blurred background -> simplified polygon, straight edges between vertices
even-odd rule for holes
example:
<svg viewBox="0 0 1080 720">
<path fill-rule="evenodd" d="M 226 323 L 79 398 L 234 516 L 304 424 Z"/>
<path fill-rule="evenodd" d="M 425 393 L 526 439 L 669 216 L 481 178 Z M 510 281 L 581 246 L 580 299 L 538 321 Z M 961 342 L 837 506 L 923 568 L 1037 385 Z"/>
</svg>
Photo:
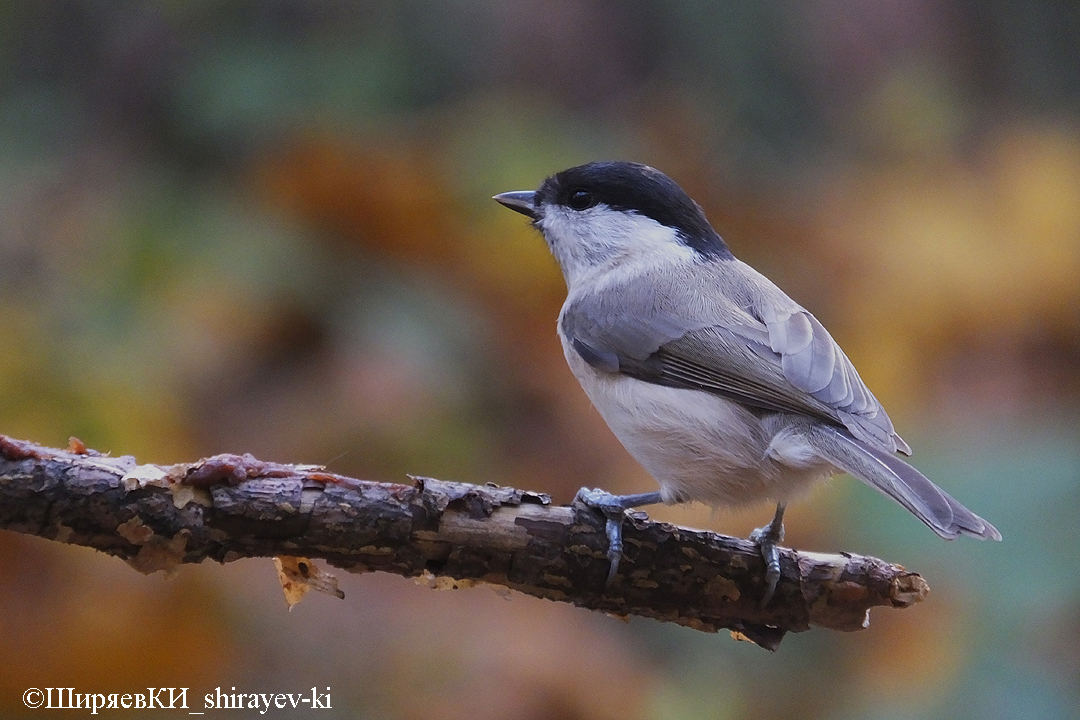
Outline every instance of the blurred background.
<svg viewBox="0 0 1080 720">
<path fill-rule="evenodd" d="M 362 478 L 403 482 L 407 473 L 541 490 L 566 503 L 582 484 L 635 493 L 655 486 L 612 437 L 566 368 L 553 328 L 565 291 L 559 270 L 526 220 L 489 200 L 495 192 L 535 188 L 547 174 L 596 158 L 634 159 L 664 169 L 698 200 L 735 253 L 771 278 L 830 327 L 915 450 L 914 464 L 1003 531 L 1004 543 L 942 542 L 899 506 L 844 477 L 789 510 L 787 543 L 796 548 L 876 554 L 924 574 L 933 591 L 926 602 L 905 612 L 875 611 L 868 631 L 844 636 L 819 630 L 788 637 L 777 655 L 731 639 L 638 619 L 628 623 L 565 606 L 479 589 L 435 593 L 401 577 L 339 575 L 348 598 L 311 597 L 288 613 L 270 559 L 182 568 L 171 577 L 145 576 L 90 550 L 0 532 L 0 716 L 30 715 L 20 701 L 26 687 L 71 686 L 82 692 L 136 692 L 148 686 L 190 686 L 193 704 L 215 689 L 283 693 L 330 687 L 334 718 L 1080 718 L 1080 271 L 1080 6 L 1072 0 L 769 0 L 717 3 L 702 0 L 190 1 L 3 0 L 0 15 L 0 433 L 59 447 L 73 434 L 93 448 L 166 464 L 222 452 L 250 452 L 265 460 L 316 463 Z M 741 535 L 772 517 L 768 506 L 738 514 L 698 508 L 657 508 L 652 517 Z"/>
</svg>

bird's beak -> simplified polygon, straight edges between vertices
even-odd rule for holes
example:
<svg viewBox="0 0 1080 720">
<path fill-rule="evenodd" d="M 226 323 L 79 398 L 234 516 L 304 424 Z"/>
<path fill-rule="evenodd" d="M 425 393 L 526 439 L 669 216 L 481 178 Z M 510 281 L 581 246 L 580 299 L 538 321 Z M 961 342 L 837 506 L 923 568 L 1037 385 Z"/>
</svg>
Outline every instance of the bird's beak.
<svg viewBox="0 0 1080 720">
<path fill-rule="evenodd" d="M 536 220 L 538 216 L 537 210 L 534 204 L 535 195 L 535 191 L 513 191 L 494 195 L 493 199 L 508 208 L 525 215 L 531 219 Z"/>
</svg>

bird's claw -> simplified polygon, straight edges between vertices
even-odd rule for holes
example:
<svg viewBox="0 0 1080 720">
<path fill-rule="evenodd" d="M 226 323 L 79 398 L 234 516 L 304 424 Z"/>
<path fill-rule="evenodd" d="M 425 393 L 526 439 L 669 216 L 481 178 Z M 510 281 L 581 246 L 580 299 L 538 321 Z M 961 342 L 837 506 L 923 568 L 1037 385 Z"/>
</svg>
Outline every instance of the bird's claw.
<svg viewBox="0 0 1080 720">
<path fill-rule="evenodd" d="M 575 501 L 600 511 L 606 518 L 606 532 L 609 544 L 608 555 L 610 566 L 606 584 L 610 586 L 617 573 L 624 549 L 622 531 L 626 509 L 663 502 L 662 494 L 658 491 L 644 493 L 623 495 L 614 495 L 603 490 L 583 488 L 575 496 Z"/>
<path fill-rule="evenodd" d="M 766 566 L 765 578 L 766 582 L 766 589 L 760 604 L 762 608 L 766 607 L 771 600 L 774 594 L 781 575 L 778 543 L 784 539 L 784 528 L 782 522 L 783 509 L 781 505 L 777 510 L 777 514 L 769 525 L 755 529 L 750 535 L 749 540 L 757 546 Z"/>
<path fill-rule="evenodd" d="M 619 519 L 608 518 L 606 524 L 606 532 L 609 544 L 607 556 L 609 560 L 609 571 L 605 582 L 605 586 L 610 586 L 613 582 L 618 570 L 623 553 L 622 532 L 622 521 L 624 516 L 620 515 Z"/>
<path fill-rule="evenodd" d="M 608 518 L 619 514 L 624 511 L 626 506 L 621 502 L 623 498 L 601 489 L 583 488 L 577 492 L 574 502 L 579 502 L 587 506 L 601 511 Z"/>
<path fill-rule="evenodd" d="M 622 503 L 620 497 L 600 489 L 581 488 L 575 497 L 575 501 L 600 511 L 606 517 L 606 535 L 609 543 L 607 555 L 609 559 L 609 570 L 605 585 L 610 586 L 616 576 L 623 553 L 622 527 L 626 509 Z"/>
<path fill-rule="evenodd" d="M 781 575 L 779 560 L 779 551 L 775 542 L 765 537 L 763 532 L 760 536 L 757 529 L 750 535 L 750 540 L 756 544 L 766 566 L 766 590 L 761 601 L 761 608 L 766 607 L 772 598 Z"/>
</svg>

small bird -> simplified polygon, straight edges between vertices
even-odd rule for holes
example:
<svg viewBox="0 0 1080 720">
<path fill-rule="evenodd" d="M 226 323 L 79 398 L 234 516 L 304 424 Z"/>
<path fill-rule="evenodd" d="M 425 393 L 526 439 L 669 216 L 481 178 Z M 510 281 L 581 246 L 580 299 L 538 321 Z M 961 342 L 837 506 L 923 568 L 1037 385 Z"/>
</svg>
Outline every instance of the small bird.
<svg viewBox="0 0 1080 720">
<path fill-rule="evenodd" d="M 658 482 L 660 491 L 622 496 L 583 487 L 577 498 L 607 517 L 611 583 L 622 555 L 622 521 L 627 509 L 649 504 L 697 501 L 717 507 L 739 507 L 768 500 L 777 503 L 773 521 L 750 534 L 767 565 L 762 606 L 770 601 L 780 576 L 779 553 L 785 505 L 817 482 L 844 471 L 891 497 L 946 540 L 962 536 L 1000 540 L 1000 533 L 896 455 L 912 452 L 845 354 L 818 320 L 757 271 L 735 258 L 698 206 L 672 179 L 649 165 L 610 160 L 573 167 L 547 178 L 536 191 L 502 192 L 493 199 L 533 220 L 560 266 L 569 292 L 556 324 L 566 360 L 589 398 L 624 447 Z"/>
</svg>

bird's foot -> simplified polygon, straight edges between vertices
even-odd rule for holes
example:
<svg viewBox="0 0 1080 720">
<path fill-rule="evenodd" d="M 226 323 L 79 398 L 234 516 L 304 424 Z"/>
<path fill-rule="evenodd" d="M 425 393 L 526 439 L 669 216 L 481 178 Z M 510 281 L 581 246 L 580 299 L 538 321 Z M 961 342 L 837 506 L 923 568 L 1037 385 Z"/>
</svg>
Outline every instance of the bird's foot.
<svg viewBox="0 0 1080 720">
<path fill-rule="evenodd" d="M 575 497 L 574 503 L 580 503 L 600 511 L 606 517 L 606 532 L 608 543 L 609 570 L 605 585 L 610 586 L 616 576 L 623 553 L 623 544 L 622 529 L 626 510 L 640 505 L 655 504 L 662 501 L 659 492 L 625 495 L 615 495 L 600 489 L 581 488 Z"/>
<path fill-rule="evenodd" d="M 772 598 L 781 575 L 778 544 L 784 539 L 784 529 L 783 522 L 784 504 L 778 504 L 776 513 L 772 521 L 768 525 L 754 530 L 750 535 L 749 540 L 757 546 L 766 566 L 766 590 L 761 602 L 761 608 L 766 607 Z"/>
</svg>

